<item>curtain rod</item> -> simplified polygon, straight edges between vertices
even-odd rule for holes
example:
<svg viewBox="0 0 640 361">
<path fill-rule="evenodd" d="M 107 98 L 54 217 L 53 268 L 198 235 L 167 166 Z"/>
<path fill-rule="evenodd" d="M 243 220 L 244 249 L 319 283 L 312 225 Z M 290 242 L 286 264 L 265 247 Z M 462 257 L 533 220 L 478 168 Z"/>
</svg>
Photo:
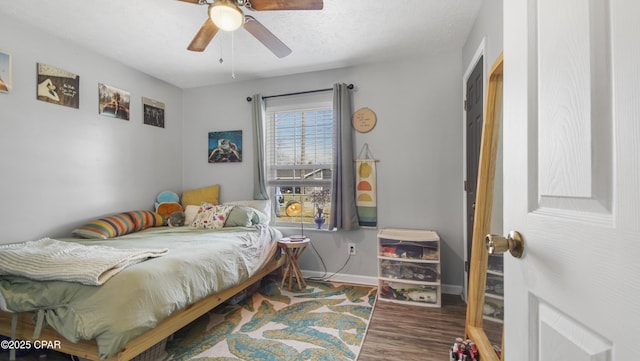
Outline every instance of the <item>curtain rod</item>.
<svg viewBox="0 0 640 361">
<path fill-rule="evenodd" d="M 319 92 L 330 91 L 334 89 L 332 88 L 324 88 L 326 89 L 321 89 L 313 90 L 298 92 L 282 94 L 275 95 L 265 96 L 262 97 L 263 101 L 265 99 L 280 97 L 286 96 L 299 95 L 313 93 Z M 354 84 L 348 84 L 347 87 L 350 91 L 354 88 Z M 252 100 L 252 97 L 248 97 L 245 99 L 249 102 L 253 101 Z"/>
</svg>

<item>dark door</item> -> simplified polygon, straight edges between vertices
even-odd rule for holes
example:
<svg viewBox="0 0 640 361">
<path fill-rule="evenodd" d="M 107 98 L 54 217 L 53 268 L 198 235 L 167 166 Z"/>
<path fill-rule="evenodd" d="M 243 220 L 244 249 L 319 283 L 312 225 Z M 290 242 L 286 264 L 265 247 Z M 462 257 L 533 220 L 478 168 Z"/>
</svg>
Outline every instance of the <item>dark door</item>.
<svg viewBox="0 0 640 361">
<path fill-rule="evenodd" d="M 475 213 L 476 190 L 481 139 L 482 135 L 483 119 L 483 57 L 480 57 L 466 84 L 466 98 L 465 102 L 466 118 L 466 163 L 467 179 L 465 183 L 466 196 L 467 240 L 467 259 L 471 261 L 471 243 L 474 223 Z M 464 265 L 468 274 L 469 264 Z"/>
</svg>

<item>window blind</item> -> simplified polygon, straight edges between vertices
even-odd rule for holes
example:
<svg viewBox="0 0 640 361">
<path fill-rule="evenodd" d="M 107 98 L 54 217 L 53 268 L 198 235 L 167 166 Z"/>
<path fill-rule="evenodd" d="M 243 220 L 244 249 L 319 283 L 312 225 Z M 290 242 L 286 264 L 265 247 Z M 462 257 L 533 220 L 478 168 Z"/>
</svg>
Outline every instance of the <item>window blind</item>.
<svg viewBox="0 0 640 361">
<path fill-rule="evenodd" d="M 267 135 L 268 186 L 330 186 L 333 166 L 334 133 L 333 112 L 329 95 L 323 95 L 324 101 L 317 101 L 318 96 L 308 97 L 302 101 L 278 102 L 267 101 Z"/>
</svg>

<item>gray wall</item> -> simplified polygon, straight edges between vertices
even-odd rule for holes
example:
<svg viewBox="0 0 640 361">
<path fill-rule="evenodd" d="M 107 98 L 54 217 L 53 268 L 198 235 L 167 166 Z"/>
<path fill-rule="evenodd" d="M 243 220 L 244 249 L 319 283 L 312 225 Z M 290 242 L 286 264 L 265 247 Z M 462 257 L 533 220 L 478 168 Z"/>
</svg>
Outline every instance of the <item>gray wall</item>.
<svg viewBox="0 0 640 361">
<path fill-rule="evenodd" d="M 106 214 L 135 209 L 152 209 L 157 192 L 168 189 L 180 192 L 182 184 L 182 90 L 110 60 L 34 29 L 0 14 L 0 50 L 13 55 L 13 92 L 0 95 L 0 197 L 1 243 L 10 243 L 35 239 L 39 237 L 68 235 L 73 227 L 87 220 Z M 36 65 L 39 61 L 80 75 L 80 108 L 75 109 L 36 100 Z M 131 120 L 127 121 L 98 115 L 98 82 L 129 91 L 131 95 Z M 166 125 L 164 129 L 146 125 L 142 123 L 141 95 L 164 102 L 166 107 Z"/>
<path fill-rule="evenodd" d="M 0 141 L 2 178 L 0 214 L 3 228 L 0 237 L 2 243 L 31 240 L 38 237 L 67 235 L 73 227 L 95 217 L 131 209 L 151 209 L 156 194 L 162 190 L 180 190 L 216 183 L 221 184 L 221 200 L 251 199 L 253 185 L 251 107 L 245 98 L 258 92 L 266 95 L 329 87 L 336 82 L 354 83 L 354 110 L 365 106 L 374 110 L 378 118 L 377 127 L 369 133 L 356 135 L 355 154 L 367 143 L 378 162 L 379 227 L 429 228 L 438 231 L 442 239 L 442 281 L 454 293 L 460 292 L 463 280 L 462 171 L 462 122 L 460 85 L 462 81 L 463 55 L 460 48 L 444 49 L 435 55 L 299 75 L 240 82 L 211 87 L 181 90 L 137 71 L 0 15 L 0 50 L 13 54 L 14 91 L 9 94 L 0 94 Z M 367 229 L 351 232 L 331 232 L 307 231 L 330 274 L 338 271 L 342 274 L 372 280 L 377 276 L 376 229 Z M 37 101 L 35 96 L 36 62 L 47 63 L 80 75 L 80 110 Z M 244 161 L 236 164 L 207 164 L 207 132 L 243 129 Z M 97 86 L 99 82 L 130 91 L 132 116 L 130 121 L 99 116 L 97 110 Z M 140 99 L 143 95 L 166 103 L 166 129 L 142 125 Z M 309 249 L 301 259 L 302 268 L 312 273 L 324 270 L 318 257 Z M 340 269 L 346 259 L 346 242 L 356 242 L 358 253 L 344 269 Z M 284 229 L 285 234 L 299 233 L 299 229 Z"/>
<path fill-rule="evenodd" d="M 485 0 L 474 23 L 466 42 L 463 47 L 462 52 L 462 64 L 463 82 L 465 81 L 464 76 L 465 72 L 473 66 L 477 60 L 473 58 L 484 40 L 484 76 L 486 81 L 493 63 L 503 50 L 503 5 L 501 0 Z M 498 153 L 496 159 L 496 170 L 494 188 L 493 209 L 491 223 L 491 233 L 496 234 L 503 234 L 503 205 L 502 188 L 503 180 L 502 157 L 502 142 L 500 137 Z M 464 237 L 465 239 L 465 247 L 470 246 L 471 240 L 467 239 L 465 223 Z M 466 203 L 463 206 L 463 212 L 465 211 Z M 486 97 L 486 85 L 485 87 L 485 99 Z"/>
<path fill-rule="evenodd" d="M 501 0 L 486 0 L 482 2 L 482 6 L 462 50 L 462 72 L 465 71 L 478 47 L 484 38 L 486 48 L 485 73 L 488 72 L 495 59 L 499 56 L 503 49 L 503 5 Z"/>
<path fill-rule="evenodd" d="M 462 70 L 464 75 L 465 70 L 473 61 L 473 57 L 484 38 L 485 43 L 484 64 L 485 64 L 484 73 L 485 79 L 488 79 L 489 74 L 491 67 L 494 62 L 503 51 L 503 6 L 502 1 L 496 0 L 485 0 L 483 4 L 465 44 L 462 50 Z M 496 173 L 494 189 L 493 210 L 491 228 L 491 232 L 497 234 L 501 234 L 503 230 L 502 220 L 503 210 L 502 184 L 503 180 L 502 159 L 501 139 L 496 162 Z"/>
<path fill-rule="evenodd" d="M 372 64 L 336 70 L 228 84 L 220 86 L 184 90 L 184 185 L 188 189 L 218 182 L 221 186 L 221 200 L 251 199 L 253 192 L 251 105 L 245 98 L 255 93 L 268 95 L 331 87 L 334 82 L 354 83 L 357 87 L 353 92 L 354 109 L 367 106 L 377 113 L 377 126 L 369 133 L 356 135 L 355 155 L 358 154 L 364 143 L 368 143 L 372 153 L 378 160 L 378 209 L 379 227 L 427 228 L 437 230 L 443 240 L 442 255 L 442 279 L 444 284 L 455 286 L 453 292 L 460 292 L 463 278 L 462 188 L 462 128 L 460 91 L 462 60 L 460 49 L 445 49 L 435 56 L 424 58 L 400 59 L 394 62 Z M 356 242 L 357 254 L 340 274 L 359 276 L 363 279 L 377 277 L 377 259 L 376 230 L 362 230 L 350 232 L 335 232 L 305 230 L 305 234 L 312 238 L 314 247 L 324 260 L 330 274 L 338 271 L 347 258 L 346 242 Z M 243 163 L 223 164 L 207 164 L 207 132 L 220 130 L 243 130 Z M 319 259 L 311 249 L 302 254 L 301 268 L 311 273 L 324 271 Z M 285 234 L 300 233 L 300 229 L 288 229 Z"/>
</svg>

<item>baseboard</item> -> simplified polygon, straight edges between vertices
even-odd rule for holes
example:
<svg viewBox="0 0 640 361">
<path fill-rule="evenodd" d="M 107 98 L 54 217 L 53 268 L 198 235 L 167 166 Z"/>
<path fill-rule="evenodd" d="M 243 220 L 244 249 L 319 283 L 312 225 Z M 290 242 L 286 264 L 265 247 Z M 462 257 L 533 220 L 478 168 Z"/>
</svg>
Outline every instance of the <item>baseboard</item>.
<svg viewBox="0 0 640 361">
<path fill-rule="evenodd" d="M 442 284 L 442 293 L 446 294 L 457 295 L 462 295 L 463 286 L 457 285 Z"/>
<path fill-rule="evenodd" d="M 378 278 L 376 277 L 357 275 L 338 273 L 325 280 L 332 281 L 368 285 L 378 285 Z M 462 293 L 462 286 L 458 285 L 454 285 L 442 284 L 442 293 L 446 294 L 461 295 Z M 323 278 L 331 274 L 327 275 L 323 272 L 302 270 L 302 273 L 305 278 Z"/>
<path fill-rule="evenodd" d="M 368 285 L 378 285 L 378 279 L 379 278 L 375 277 L 356 275 L 338 273 L 325 280 L 340 282 Z M 303 276 L 306 278 L 323 278 L 331 275 L 331 273 L 327 274 L 323 272 L 302 270 Z"/>
</svg>

